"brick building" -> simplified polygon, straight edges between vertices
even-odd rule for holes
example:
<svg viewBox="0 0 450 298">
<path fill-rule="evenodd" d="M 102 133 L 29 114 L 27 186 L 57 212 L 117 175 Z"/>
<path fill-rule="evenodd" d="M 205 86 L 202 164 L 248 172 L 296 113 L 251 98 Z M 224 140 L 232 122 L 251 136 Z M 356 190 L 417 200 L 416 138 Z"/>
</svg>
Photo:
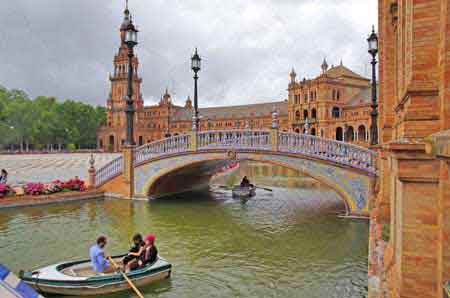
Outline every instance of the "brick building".
<svg viewBox="0 0 450 298">
<path fill-rule="evenodd" d="M 385 298 L 416 297 L 438 298 L 447 297 L 443 290 L 444 283 L 450 279 L 450 63 L 450 0 L 411 1 L 407 0 L 379 0 L 379 27 L 380 117 L 379 122 L 380 130 L 379 191 L 373 206 L 371 218 L 369 260 L 369 298 Z"/>
<path fill-rule="evenodd" d="M 250 128 L 257 129 L 271 128 L 272 112 L 277 110 L 280 129 L 284 131 L 292 131 L 352 142 L 364 145 L 368 145 L 370 114 L 370 81 L 347 68 L 342 63 L 329 69 L 324 59 L 321 75 L 309 80 L 296 81 L 296 75 L 294 71 L 290 74 L 290 81 L 288 85 L 288 100 L 283 100 L 265 103 L 234 106 L 199 108 L 200 124 L 200 130 L 221 130 Z M 162 138 L 185 133 L 191 130 L 193 110 L 192 102 L 189 96 L 185 101 L 184 105 L 176 105 L 167 89 L 157 105 L 144 106 L 143 97 L 140 90 L 142 80 L 139 76 L 139 62 L 137 56 L 133 60 L 133 101 L 136 112 L 134 121 L 135 125 L 134 138 L 138 146 Z M 124 41 L 125 31 L 130 21 L 130 13 L 127 8 L 124 13 L 124 19 L 120 29 L 120 36 L 121 44 L 113 62 L 114 71 L 110 76 L 111 88 L 107 104 L 107 124 L 98 129 L 98 147 L 106 150 L 119 151 L 124 143 L 126 136 L 125 96 L 127 91 L 127 78 L 128 64 L 127 47 Z"/>
</svg>

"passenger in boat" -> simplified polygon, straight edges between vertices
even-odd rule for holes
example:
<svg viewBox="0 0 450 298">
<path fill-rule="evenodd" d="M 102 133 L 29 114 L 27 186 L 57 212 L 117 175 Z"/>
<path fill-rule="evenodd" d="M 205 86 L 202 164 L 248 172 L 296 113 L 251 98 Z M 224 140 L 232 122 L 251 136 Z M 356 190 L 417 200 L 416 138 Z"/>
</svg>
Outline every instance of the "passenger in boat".
<svg viewBox="0 0 450 298">
<path fill-rule="evenodd" d="M 250 182 L 247 177 L 248 176 L 244 176 L 240 184 L 240 187 L 253 187 L 253 184 L 250 184 Z"/>
<path fill-rule="evenodd" d="M 0 184 L 5 184 L 7 183 L 8 173 L 5 169 L 3 169 L 1 170 L 0 179 Z"/>
<path fill-rule="evenodd" d="M 125 266 L 131 261 L 134 259 L 138 259 L 140 255 L 143 251 L 143 247 L 145 246 L 145 242 L 144 242 L 141 234 L 135 234 L 133 237 L 133 244 L 134 244 L 130 249 L 128 255 L 123 258 L 123 265 Z"/>
<path fill-rule="evenodd" d="M 104 236 L 100 236 L 97 240 L 95 245 L 93 245 L 90 249 L 90 258 L 94 272 L 99 273 L 109 273 L 114 272 L 114 268 L 109 263 L 105 257 L 104 248 L 106 246 L 107 242 L 107 238 Z"/>
<path fill-rule="evenodd" d="M 129 273 L 129 271 L 144 267 L 148 264 L 152 264 L 153 263 L 157 260 L 158 252 L 158 251 L 154 243 L 155 241 L 155 236 L 152 234 L 150 234 L 146 236 L 145 240 L 145 244 L 142 248 L 142 252 L 139 257 L 138 259 L 135 259 L 131 261 L 127 264 L 125 272 Z"/>
</svg>

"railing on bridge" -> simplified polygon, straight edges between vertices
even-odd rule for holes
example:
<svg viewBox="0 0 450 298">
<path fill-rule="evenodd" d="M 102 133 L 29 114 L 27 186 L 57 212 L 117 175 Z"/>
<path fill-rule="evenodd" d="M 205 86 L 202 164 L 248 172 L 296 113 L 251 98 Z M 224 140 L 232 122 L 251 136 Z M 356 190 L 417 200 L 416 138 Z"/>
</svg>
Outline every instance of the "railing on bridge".
<svg viewBox="0 0 450 298">
<path fill-rule="evenodd" d="M 186 152 L 190 150 L 191 135 L 180 135 L 169 138 L 164 139 L 147 144 L 136 148 L 134 156 L 134 165 L 138 164 L 159 156 L 167 154 L 176 153 Z"/>
<path fill-rule="evenodd" d="M 261 130 L 230 130 L 226 131 L 212 131 L 200 132 L 198 135 L 198 149 L 202 150 L 205 149 L 232 149 L 230 148 L 240 149 L 271 150 L 271 145 L 270 132 Z"/>
<path fill-rule="evenodd" d="M 96 171 L 95 178 L 95 185 L 96 187 L 101 185 L 112 178 L 122 173 L 124 164 L 123 161 L 123 156 L 120 156 L 105 165 L 101 168 Z"/>
<path fill-rule="evenodd" d="M 376 153 L 368 149 L 355 145 L 343 142 L 303 134 L 284 132 L 261 130 L 225 130 L 223 131 L 213 131 L 197 132 L 196 139 L 192 139 L 196 134 L 180 135 L 150 143 L 142 146 L 135 149 L 133 164 L 135 166 L 157 157 L 175 153 L 180 153 L 198 150 L 218 149 L 223 150 L 231 149 L 273 151 L 291 154 L 297 154 L 334 162 L 363 170 L 372 174 L 376 174 Z M 124 165 L 123 158 L 119 157 L 109 163 L 103 167 L 96 171 L 96 186 L 101 185 L 108 180 L 122 173 Z"/>
<path fill-rule="evenodd" d="M 355 145 L 343 142 L 318 137 L 309 135 L 293 133 L 281 132 L 278 135 L 278 151 L 295 154 L 300 154 L 330 161 L 358 168 L 372 173 L 376 173 L 376 153 L 368 149 Z"/>
</svg>

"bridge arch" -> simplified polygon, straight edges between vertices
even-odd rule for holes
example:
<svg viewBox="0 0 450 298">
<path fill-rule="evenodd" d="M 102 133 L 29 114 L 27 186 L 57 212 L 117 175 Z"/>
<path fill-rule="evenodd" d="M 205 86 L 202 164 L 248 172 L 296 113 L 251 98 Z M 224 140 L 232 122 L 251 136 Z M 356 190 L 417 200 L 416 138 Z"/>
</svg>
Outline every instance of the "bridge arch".
<svg viewBox="0 0 450 298">
<path fill-rule="evenodd" d="M 208 165 L 195 173 L 201 173 L 209 168 L 217 167 L 231 159 L 244 160 L 252 160 L 276 164 L 302 172 L 320 181 L 337 191 L 347 203 L 349 213 L 358 214 L 367 214 L 372 190 L 373 181 L 376 177 L 375 163 L 376 159 L 376 153 L 368 149 L 350 144 L 303 134 L 283 132 L 274 129 L 270 131 L 254 130 L 235 130 L 202 132 L 176 136 L 148 144 L 133 150 L 132 160 L 127 153 L 102 168 L 96 171 L 96 186 L 100 187 L 111 182 L 114 187 L 121 188 L 115 184 L 122 185 L 130 178 L 131 196 L 145 197 L 156 188 L 155 182 L 163 177 L 204 164 Z M 129 169 L 125 174 L 122 169 Z M 123 175 L 125 179 L 118 177 Z"/>
<path fill-rule="evenodd" d="M 340 167 L 331 163 L 324 163 L 307 157 L 289 156 L 278 154 L 268 154 L 264 152 L 253 151 L 238 151 L 236 154 L 236 160 L 249 160 L 278 165 L 304 173 L 326 185 L 336 191 L 343 200 L 349 214 L 365 214 L 368 212 L 371 190 L 372 178 L 364 173 L 359 173 L 347 168 Z M 205 164 L 209 162 L 213 165 L 220 165 L 220 162 L 230 162 L 229 152 L 225 151 L 221 151 L 210 152 L 204 151 L 202 152 L 175 154 L 165 158 L 159 158 L 142 164 L 135 169 L 135 196 L 140 197 L 157 196 L 171 192 L 164 188 L 162 193 L 157 191 L 158 184 L 169 175 L 178 171 L 182 171 L 193 167 L 192 172 L 198 171 L 198 165 Z M 207 179 L 201 180 L 200 178 L 199 182 L 206 183 Z M 176 180 L 172 180 L 169 184 L 173 185 Z"/>
</svg>

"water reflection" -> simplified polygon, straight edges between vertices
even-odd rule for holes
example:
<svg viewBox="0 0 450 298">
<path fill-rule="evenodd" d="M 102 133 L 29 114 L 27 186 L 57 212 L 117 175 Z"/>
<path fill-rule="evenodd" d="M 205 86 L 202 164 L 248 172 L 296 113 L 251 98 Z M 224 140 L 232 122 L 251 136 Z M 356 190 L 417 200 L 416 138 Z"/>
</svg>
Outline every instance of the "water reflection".
<svg viewBox="0 0 450 298">
<path fill-rule="evenodd" d="M 334 297 L 364 297 L 367 292 L 367 242 L 368 226 L 366 222 L 343 220 L 330 214 L 339 199 L 333 191 L 313 183 L 308 187 L 297 188 L 273 187 L 273 192 L 257 191 L 257 195 L 245 204 L 232 198 L 230 192 L 220 191 L 213 193 L 189 193 L 145 203 L 111 199 L 32 208 L 0 210 L 0 249 L 1 261 L 15 271 L 34 268 L 64 260 L 86 258 L 89 247 L 99 234 L 106 234 L 110 239 L 107 249 L 109 253 L 118 253 L 126 250 L 132 235 L 136 232 L 146 233 L 150 231 L 156 234 L 160 254 L 173 263 L 174 271 L 171 279 L 142 289 L 147 297 Z M 130 292 L 100 297 L 113 298 L 136 297 Z M 289 177 L 292 173 L 281 170 L 276 174 L 285 174 Z M 271 170 L 258 167 L 257 173 Z M 289 178 L 303 179 L 295 175 Z"/>
</svg>

